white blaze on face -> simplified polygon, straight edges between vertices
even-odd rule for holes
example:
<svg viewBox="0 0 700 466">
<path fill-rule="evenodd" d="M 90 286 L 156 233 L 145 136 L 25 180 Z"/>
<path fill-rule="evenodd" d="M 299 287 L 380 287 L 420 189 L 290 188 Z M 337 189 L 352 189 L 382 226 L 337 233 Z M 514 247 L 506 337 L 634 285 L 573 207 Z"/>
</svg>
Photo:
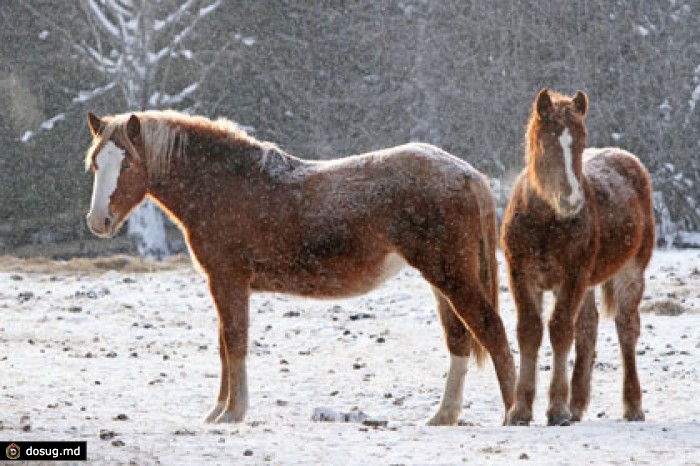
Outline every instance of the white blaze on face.
<svg viewBox="0 0 700 466">
<path fill-rule="evenodd" d="M 583 197 L 579 183 L 575 175 L 573 167 L 573 157 L 571 148 L 573 139 L 567 127 L 559 137 L 559 141 L 563 151 L 563 156 L 566 176 L 571 192 L 567 200 L 570 205 L 575 205 L 581 202 Z"/>
<path fill-rule="evenodd" d="M 100 222 L 104 223 L 104 219 L 108 217 L 109 213 L 109 205 L 110 199 L 116 188 L 121 170 L 121 166 L 122 162 L 125 157 L 125 151 L 116 146 L 113 142 L 109 141 L 105 145 L 99 154 L 95 158 L 96 169 L 89 218 L 94 218 L 96 222 Z"/>
</svg>

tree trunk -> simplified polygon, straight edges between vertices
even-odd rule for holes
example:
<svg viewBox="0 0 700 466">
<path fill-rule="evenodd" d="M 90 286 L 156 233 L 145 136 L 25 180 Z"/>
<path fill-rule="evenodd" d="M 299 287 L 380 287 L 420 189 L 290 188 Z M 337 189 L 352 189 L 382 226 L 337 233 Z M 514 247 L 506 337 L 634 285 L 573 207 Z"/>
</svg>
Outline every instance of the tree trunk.
<svg viewBox="0 0 700 466">
<path fill-rule="evenodd" d="M 127 234 L 136 246 L 138 251 L 141 256 L 150 259 L 161 260 L 170 255 L 170 249 L 166 232 L 164 215 L 152 201 L 148 200 L 132 213 L 128 221 L 128 227 Z"/>
<path fill-rule="evenodd" d="M 153 38 L 153 27 L 154 23 L 153 12 L 148 2 L 143 2 L 140 7 L 139 26 L 137 32 L 133 37 L 125 38 L 125 48 L 128 56 L 134 57 L 137 66 L 134 66 L 131 74 L 138 79 L 130 79 L 127 84 L 128 91 L 127 102 L 129 108 L 143 110 L 147 109 L 150 85 L 154 78 L 154 70 L 149 62 L 148 55 L 154 49 Z M 128 236 L 136 246 L 140 256 L 150 259 L 161 260 L 170 255 L 170 249 L 166 233 L 165 216 L 153 202 L 148 200 L 131 214 L 128 223 Z"/>
</svg>

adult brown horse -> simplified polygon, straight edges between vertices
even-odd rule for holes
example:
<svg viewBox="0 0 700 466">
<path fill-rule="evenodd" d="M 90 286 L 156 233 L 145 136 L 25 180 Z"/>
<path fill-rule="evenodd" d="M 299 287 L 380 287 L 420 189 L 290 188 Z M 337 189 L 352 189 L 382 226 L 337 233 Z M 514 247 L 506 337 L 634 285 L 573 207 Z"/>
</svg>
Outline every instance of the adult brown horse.
<svg viewBox="0 0 700 466">
<path fill-rule="evenodd" d="M 640 385 L 636 369 L 635 346 L 640 333 L 640 318 L 638 308 L 644 289 L 644 272 L 649 262 L 655 242 L 650 177 L 636 156 L 618 148 L 586 149 L 586 131 L 584 120 L 588 106 L 588 97 L 580 90 L 572 99 L 543 88 L 535 101 L 525 137 L 527 167 L 521 173 L 514 186 L 503 220 L 502 243 L 509 267 L 509 280 L 518 315 L 517 333 L 521 362 L 515 397 L 507 418 L 509 425 L 528 424 L 532 418 L 532 406 L 535 395 L 536 363 L 543 332 L 542 315 L 542 294 L 550 289 L 555 295 L 555 306 L 549 322 L 549 332 L 554 360 L 547 415 L 549 425 L 564 425 L 580 419 L 589 402 L 591 373 L 595 355 L 598 319 L 592 286 L 602 283 L 603 303 L 608 314 L 614 316 L 622 355 L 624 418 L 631 421 L 643 421 Z M 575 337 L 576 357 L 571 383 L 571 400 L 567 375 L 568 355 Z"/>
<path fill-rule="evenodd" d="M 246 358 L 248 342 L 250 292 L 281 292 L 313 297 L 343 297 L 366 293 L 407 264 L 416 268 L 433 287 L 452 360 L 442 403 L 431 424 L 456 424 L 461 410 L 463 385 L 469 355 L 484 356 L 484 347 L 493 359 L 506 411 L 510 405 L 516 373 L 504 328 L 497 311 L 497 280 L 495 208 L 486 179 L 470 165 L 431 145 L 410 144 L 328 162 L 309 162 L 290 156 L 273 144 L 255 140 L 229 121 L 187 116 L 174 112 L 151 111 L 100 118 L 90 112 L 88 120 L 94 139 L 87 155 L 87 165 L 95 171 L 95 182 L 88 224 L 97 236 L 112 237 L 130 213 L 146 196 L 154 200 L 181 226 L 194 259 L 205 272 L 218 314 L 222 375 L 217 404 L 205 420 L 212 422 L 242 422 L 247 406 Z"/>
</svg>

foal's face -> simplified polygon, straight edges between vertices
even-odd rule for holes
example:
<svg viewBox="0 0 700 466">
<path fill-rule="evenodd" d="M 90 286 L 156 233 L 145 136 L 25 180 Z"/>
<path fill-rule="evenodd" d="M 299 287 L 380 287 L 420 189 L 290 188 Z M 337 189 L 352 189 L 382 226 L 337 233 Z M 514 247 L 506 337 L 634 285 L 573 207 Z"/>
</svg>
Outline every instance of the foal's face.
<svg viewBox="0 0 700 466">
<path fill-rule="evenodd" d="M 94 181 L 90 212 L 87 216 L 87 222 L 90 229 L 95 235 L 105 238 L 113 237 L 127 218 L 130 212 L 143 201 L 146 193 L 148 177 L 142 155 L 143 151 L 138 117 L 132 115 L 124 128 L 117 127 L 108 129 L 107 121 L 89 112 L 88 119 L 94 140 L 87 158 L 94 173 Z"/>
<path fill-rule="evenodd" d="M 541 148 L 533 162 L 540 194 L 547 200 L 560 217 L 570 217 L 579 213 L 584 204 L 584 195 L 581 183 L 582 175 L 582 154 L 585 147 L 586 132 L 584 122 L 588 101 L 585 93 L 579 91 L 573 99 L 561 96 L 543 89 L 538 95 L 535 105 L 535 110 L 539 119 L 539 128 L 536 135 L 537 141 Z"/>
</svg>

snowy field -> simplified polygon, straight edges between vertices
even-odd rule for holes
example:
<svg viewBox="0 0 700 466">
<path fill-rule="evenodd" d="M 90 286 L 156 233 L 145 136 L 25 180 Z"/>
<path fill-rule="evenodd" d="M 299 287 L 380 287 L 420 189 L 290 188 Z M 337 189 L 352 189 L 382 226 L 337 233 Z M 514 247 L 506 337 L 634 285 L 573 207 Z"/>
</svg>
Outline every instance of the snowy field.
<svg viewBox="0 0 700 466">
<path fill-rule="evenodd" d="M 568 427 L 546 427 L 545 410 L 551 356 L 547 336 L 540 357 L 539 390 L 532 427 L 501 427 L 502 405 L 490 361 L 482 371 L 472 366 L 466 380 L 463 421 L 460 427 L 428 427 L 424 425 L 437 408 L 449 363 L 430 290 L 415 271 L 407 270 L 371 294 L 345 301 L 316 301 L 277 295 L 256 295 L 252 301 L 249 367 L 250 408 L 244 425 L 206 425 L 201 420 L 212 406 L 218 387 L 219 364 L 215 316 L 203 277 L 182 261 L 147 272 L 125 260 L 57 263 L 0 259 L 0 440 L 87 440 L 89 462 L 95 464 L 489 464 L 700 464 L 700 375 L 700 250 L 656 251 L 649 271 L 638 356 L 647 422 L 633 424 L 621 422 L 621 371 L 613 322 L 601 319 L 591 404 L 584 422 Z M 515 314 L 501 265 L 501 311 L 512 346 L 515 351 Z M 319 408 L 331 413 L 364 413 L 371 422 L 318 422 L 311 417 Z"/>
</svg>

